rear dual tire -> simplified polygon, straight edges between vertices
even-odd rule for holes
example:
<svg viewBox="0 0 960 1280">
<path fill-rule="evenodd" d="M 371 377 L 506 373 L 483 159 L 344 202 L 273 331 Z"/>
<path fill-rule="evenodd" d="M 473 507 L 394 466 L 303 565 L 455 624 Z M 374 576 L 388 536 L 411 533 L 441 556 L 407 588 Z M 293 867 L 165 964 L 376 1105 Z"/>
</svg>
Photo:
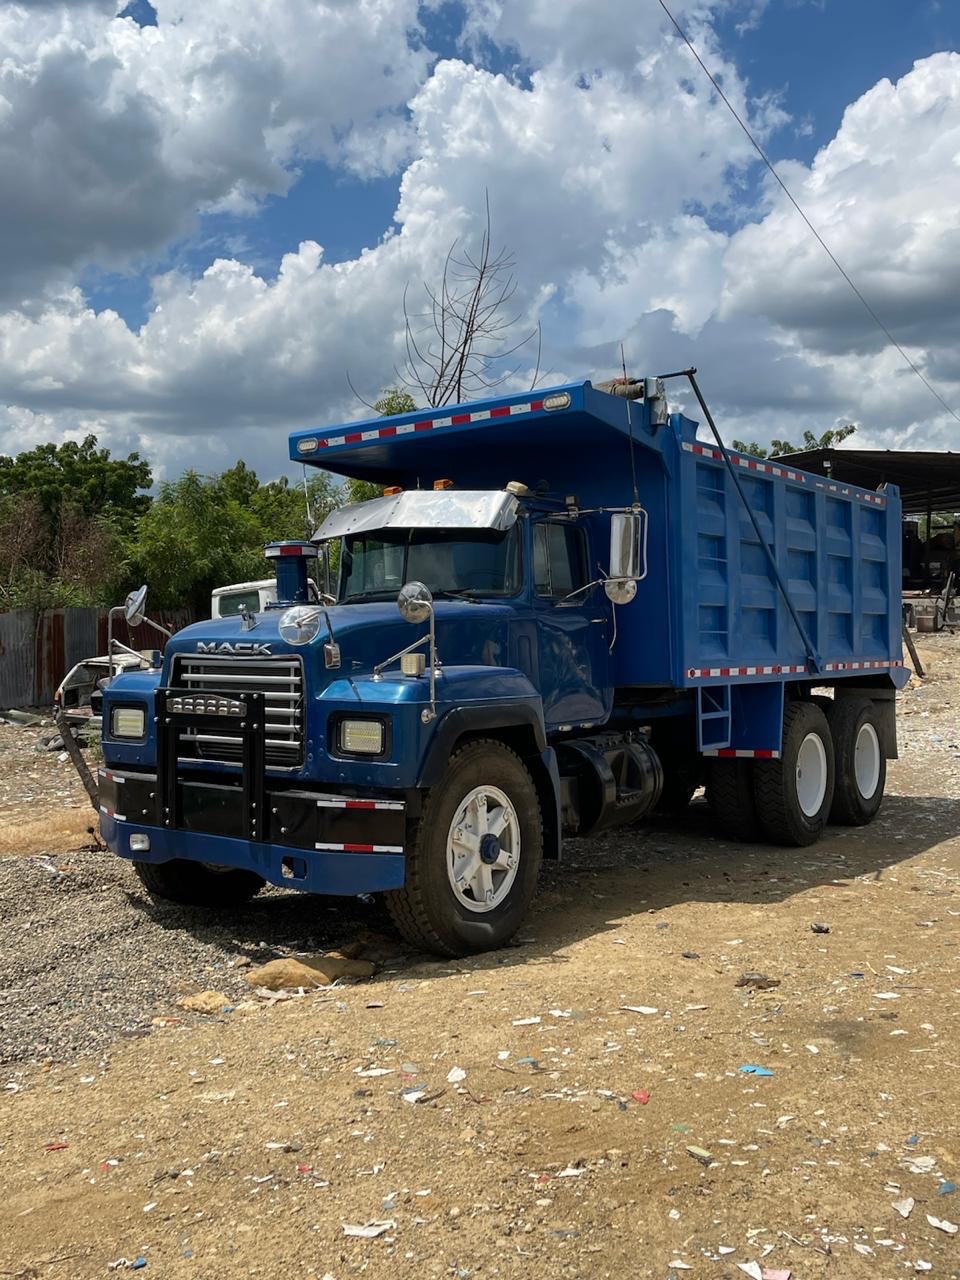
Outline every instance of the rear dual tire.
<svg viewBox="0 0 960 1280">
<path fill-rule="evenodd" d="M 808 846 L 820 838 L 828 820 L 833 802 L 835 782 L 835 751 L 830 726 L 822 709 L 813 702 L 791 702 L 785 708 L 781 754 L 779 759 L 756 761 L 754 777 L 754 795 L 758 820 L 764 835 L 773 843 L 798 847 Z"/>
<path fill-rule="evenodd" d="M 802 848 L 817 841 L 828 822 L 841 825 L 866 825 L 874 818 L 882 803 L 886 774 L 886 759 L 882 728 L 875 705 L 868 698 L 844 697 L 787 703 L 785 710 L 781 756 L 775 760 L 711 760 L 707 780 L 707 795 L 717 827 L 728 838 L 743 842 L 765 841 Z"/>
</svg>

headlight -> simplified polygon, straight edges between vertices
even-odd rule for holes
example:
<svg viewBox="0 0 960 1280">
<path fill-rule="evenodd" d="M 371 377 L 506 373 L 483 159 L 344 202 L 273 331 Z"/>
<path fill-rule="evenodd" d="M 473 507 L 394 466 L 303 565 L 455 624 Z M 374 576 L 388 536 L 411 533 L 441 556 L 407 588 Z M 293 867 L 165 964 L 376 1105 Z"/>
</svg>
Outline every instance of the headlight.
<svg viewBox="0 0 960 1280">
<path fill-rule="evenodd" d="M 317 636 L 320 630 L 321 612 L 313 605 L 297 605 L 287 610 L 281 617 L 279 624 L 279 630 L 282 637 L 287 643 L 298 646 L 307 644 Z"/>
<path fill-rule="evenodd" d="M 145 711 L 139 708 L 127 707 L 116 707 L 111 711 L 110 725 L 111 737 L 116 738 L 123 738 L 138 739 L 143 737 L 145 732 Z"/>
<path fill-rule="evenodd" d="M 343 753 L 378 755 L 382 754 L 384 742 L 384 730 L 382 722 L 370 719 L 360 720 L 343 719 L 339 725 L 339 748 Z"/>
</svg>

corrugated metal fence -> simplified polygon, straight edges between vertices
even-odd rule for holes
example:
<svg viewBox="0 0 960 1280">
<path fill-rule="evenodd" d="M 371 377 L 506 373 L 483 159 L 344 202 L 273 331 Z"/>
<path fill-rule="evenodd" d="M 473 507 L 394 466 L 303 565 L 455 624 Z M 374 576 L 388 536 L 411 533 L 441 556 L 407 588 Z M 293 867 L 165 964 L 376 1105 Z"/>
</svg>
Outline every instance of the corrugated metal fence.
<svg viewBox="0 0 960 1280">
<path fill-rule="evenodd" d="M 36 613 L 30 610 L 17 610 L 0 613 L 0 708 L 44 707 L 52 704 L 54 693 L 62 678 L 77 662 L 106 652 L 108 610 L 95 608 L 65 608 Z M 163 649 L 166 637 L 145 625 L 130 629 L 121 615 L 114 623 L 114 637 L 134 649 Z M 150 616 L 173 632 L 195 620 L 192 611 L 185 609 L 151 611 Z"/>
</svg>

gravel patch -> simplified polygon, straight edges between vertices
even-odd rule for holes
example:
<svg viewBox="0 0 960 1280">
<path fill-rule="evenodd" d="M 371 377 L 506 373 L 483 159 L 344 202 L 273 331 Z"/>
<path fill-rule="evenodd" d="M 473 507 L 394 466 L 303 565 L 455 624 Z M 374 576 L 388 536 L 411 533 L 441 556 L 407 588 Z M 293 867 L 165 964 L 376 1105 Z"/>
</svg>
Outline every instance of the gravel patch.
<svg viewBox="0 0 960 1280">
<path fill-rule="evenodd" d="M 222 914 L 153 902 L 144 892 L 132 868 L 109 852 L 82 852 L 55 861 L 45 858 L 0 859 L 0 927 L 6 942 L 0 964 L 0 1064 L 68 1061 L 99 1052 L 115 1040 L 146 1035 L 156 1014 L 174 1011 L 178 996 L 213 988 L 239 1000 L 252 994 L 235 962 L 246 955 L 260 962 L 287 953 L 335 948 L 364 928 L 385 927 L 380 908 L 358 899 L 321 898 L 279 890 L 265 890 L 249 906 Z"/>
</svg>

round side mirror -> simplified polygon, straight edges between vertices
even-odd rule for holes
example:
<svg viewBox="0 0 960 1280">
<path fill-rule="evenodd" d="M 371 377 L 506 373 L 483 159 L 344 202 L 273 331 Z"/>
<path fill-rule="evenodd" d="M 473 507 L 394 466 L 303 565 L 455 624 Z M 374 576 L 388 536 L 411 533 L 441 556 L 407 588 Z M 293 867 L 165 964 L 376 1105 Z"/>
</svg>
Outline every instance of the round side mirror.
<svg viewBox="0 0 960 1280">
<path fill-rule="evenodd" d="M 127 596 L 124 606 L 124 614 L 127 624 L 132 627 L 138 626 L 144 620 L 147 592 L 147 585 L 145 584 Z"/>
<path fill-rule="evenodd" d="M 611 602 L 618 605 L 624 605 L 629 603 L 637 596 L 637 583 L 635 579 L 629 578 L 607 578 L 603 584 L 606 595 Z"/>
<path fill-rule="evenodd" d="M 397 601 L 398 609 L 405 620 L 413 624 L 421 623 L 429 617 L 432 610 L 433 600 L 432 594 L 426 585 L 416 580 L 405 584 L 400 590 Z"/>
</svg>

